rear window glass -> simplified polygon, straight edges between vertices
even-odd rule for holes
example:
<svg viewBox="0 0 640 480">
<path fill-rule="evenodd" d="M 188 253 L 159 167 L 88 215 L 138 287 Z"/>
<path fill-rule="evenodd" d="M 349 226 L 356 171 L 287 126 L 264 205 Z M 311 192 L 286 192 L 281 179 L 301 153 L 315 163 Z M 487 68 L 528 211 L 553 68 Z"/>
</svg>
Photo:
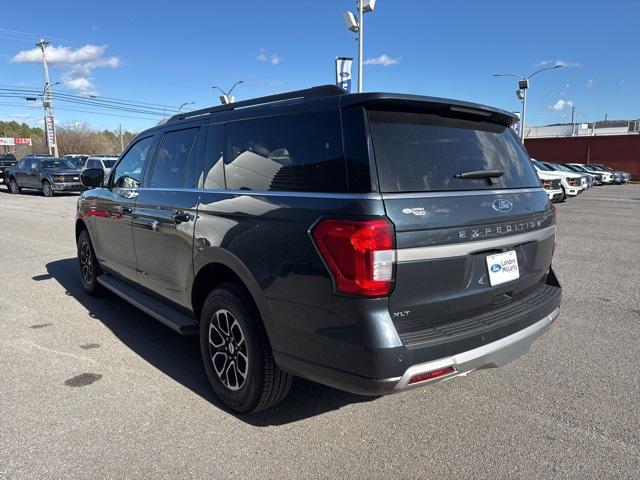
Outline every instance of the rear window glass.
<svg viewBox="0 0 640 480">
<path fill-rule="evenodd" d="M 443 117 L 431 114 L 379 111 L 370 111 L 369 116 L 371 132 L 379 176 L 380 187 L 383 192 L 411 192 L 538 187 L 539 183 L 526 152 L 511 128 L 489 122 Z M 491 178 L 491 185 L 485 178 L 455 178 L 458 174 L 486 170 L 504 170 L 503 176 Z"/>
<path fill-rule="evenodd" d="M 337 110 L 304 114 L 281 116 L 240 121 L 227 124 L 225 128 L 226 147 L 225 160 L 225 173 L 227 188 L 262 191 L 346 192 L 346 170 L 342 147 L 340 124 Z"/>
</svg>

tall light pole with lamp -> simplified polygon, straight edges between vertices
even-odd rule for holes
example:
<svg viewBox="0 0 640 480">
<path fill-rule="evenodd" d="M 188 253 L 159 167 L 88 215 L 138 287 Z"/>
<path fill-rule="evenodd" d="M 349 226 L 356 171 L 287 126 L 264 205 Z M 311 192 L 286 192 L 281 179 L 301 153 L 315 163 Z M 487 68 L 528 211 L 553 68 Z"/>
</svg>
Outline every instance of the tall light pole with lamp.
<svg viewBox="0 0 640 480">
<path fill-rule="evenodd" d="M 245 82 L 241 80 L 234 83 L 230 90 L 226 91 L 217 86 L 213 86 L 210 88 L 219 90 L 223 95 L 219 97 L 221 104 L 225 105 L 227 104 L 234 103 L 235 99 L 231 94 L 235 87 Z"/>
<path fill-rule="evenodd" d="M 363 87 L 363 47 L 364 25 L 364 14 L 373 11 L 377 0 L 358 0 L 357 2 L 358 14 L 357 18 L 351 11 L 346 12 L 343 16 L 345 22 L 348 29 L 353 32 L 358 34 L 358 75 L 357 92 L 361 94 Z"/>
<path fill-rule="evenodd" d="M 192 102 L 183 102 L 179 107 L 177 111 L 178 112 L 180 112 L 184 106 L 195 104 L 195 101 L 190 101 Z"/>
<path fill-rule="evenodd" d="M 524 132 L 526 115 L 527 90 L 529 87 L 529 79 L 541 72 L 560 68 L 563 66 L 559 64 L 538 70 L 529 75 L 523 76 L 511 73 L 504 73 L 494 74 L 495 77 L 510 76 L 515 77 L 519 79 L 518 89 L 516 92 L 517 97 L 522 101 L 522 112 L 520 122 L 520 130 L 519 134 L 521 138 L 522 142 L 524 142 Z"/>
</svg>

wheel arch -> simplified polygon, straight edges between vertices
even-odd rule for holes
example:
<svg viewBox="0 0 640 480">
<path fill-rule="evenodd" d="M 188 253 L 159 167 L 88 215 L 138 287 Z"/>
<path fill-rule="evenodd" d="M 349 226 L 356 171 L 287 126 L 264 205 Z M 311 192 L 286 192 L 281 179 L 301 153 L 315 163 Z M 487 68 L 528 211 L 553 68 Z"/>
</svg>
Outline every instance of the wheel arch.
<svg viewBox="0 0 640 480">
<path fill-rule="evenodd" d="M 209 248 L 197 255 L 194 261 L 194 280 L 191 290 L 191 296 L 193 312 L 198 320 L 208 293 L 215 287 L 224 283 L 233 282 L 246 290 L 260 315 L 268 337 L 271 338 L 274 326 L 266 298 L 262 292 L 261 287 L 249 270 L 240 259 L 227 250 L 216 248 Z"/>
</svg>

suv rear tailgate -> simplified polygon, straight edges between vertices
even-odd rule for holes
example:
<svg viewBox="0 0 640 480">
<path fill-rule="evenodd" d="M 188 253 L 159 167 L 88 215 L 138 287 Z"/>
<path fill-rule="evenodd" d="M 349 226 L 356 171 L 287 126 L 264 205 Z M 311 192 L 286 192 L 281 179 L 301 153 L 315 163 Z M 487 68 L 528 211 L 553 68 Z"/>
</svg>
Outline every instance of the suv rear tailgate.
<svg viewBox="0 0 640 480">
<path fill-rule="evenodd" d="M 395 288 L 389 299 L 389 308 L 400 337 L 416 331 L 482 314 L 528 297 L 537 290 L 542 292 L 550 267 L 555 238 L 555 226 L 550 204 L 526 152 L 510 127 L 508 117 L 486 118 L 482 112 L 445 110 L 420 112 L 418 105 L 411 111 L 394 111 L 388 104 L 384 109 L 368 111 L 368 117 L 379 182 L 387 215 L 395 225 L 397 256 Z M 515 251 L 497 258 L 497 273 L 490 274 L 487 256 Z M 512 269 L 515 255 L 519 272 L 511 271 L 512 278 L 499 284 L 499 276 Z"/>
<path fill-rule="evenodd" d="M 459 196 L 446 196 L 384 195 L 384 201 L 388 216 L 395 225 L 397 248 L 396 285 L 388 304 L 400 334 L 449 318 L 453 320 L 468 315 L 504 305 L 527 295 L 544 281 L 550 266 L 554 242 L 555 228 L 547 196 L 541 189 L 523 189 L 504 192 L 475 192 Z M 511 250 L 516 251 L 519 273 L 519 279 L 495 286 L 490 285 L 486 256 Z M 494 201 L 509 201 L 513 206 L 509 213 L 499 214 L 493 207 Z"/>
</svg>

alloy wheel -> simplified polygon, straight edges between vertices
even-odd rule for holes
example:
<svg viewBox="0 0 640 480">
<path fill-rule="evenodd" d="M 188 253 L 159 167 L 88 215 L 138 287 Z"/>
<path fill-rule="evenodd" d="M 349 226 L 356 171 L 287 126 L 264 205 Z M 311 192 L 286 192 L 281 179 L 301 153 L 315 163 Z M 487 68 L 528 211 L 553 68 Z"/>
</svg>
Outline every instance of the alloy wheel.
<svg viewBox="0 0 640 480">
<path fill-rule="evenodd" d="M 83 279 L 87 285 L 91 285 L 93 281 L 94 277 L 93 266 L 93 261 L 91 252 L 89 244 L 86 242 L 82 242 L 80 249 L 80 262 L 81 274 Z"/>
<path fill-rule="evenodd" d="M 249 358 L 244 333 L 238 321 L 230 311 L 225 309 L 219 309 L 213 315 L 209 323 L 209 351 L 214 371 L 223 385 L 232 391 L 240 390 L 246 382 L 249 368 Z"/>
</svg>

